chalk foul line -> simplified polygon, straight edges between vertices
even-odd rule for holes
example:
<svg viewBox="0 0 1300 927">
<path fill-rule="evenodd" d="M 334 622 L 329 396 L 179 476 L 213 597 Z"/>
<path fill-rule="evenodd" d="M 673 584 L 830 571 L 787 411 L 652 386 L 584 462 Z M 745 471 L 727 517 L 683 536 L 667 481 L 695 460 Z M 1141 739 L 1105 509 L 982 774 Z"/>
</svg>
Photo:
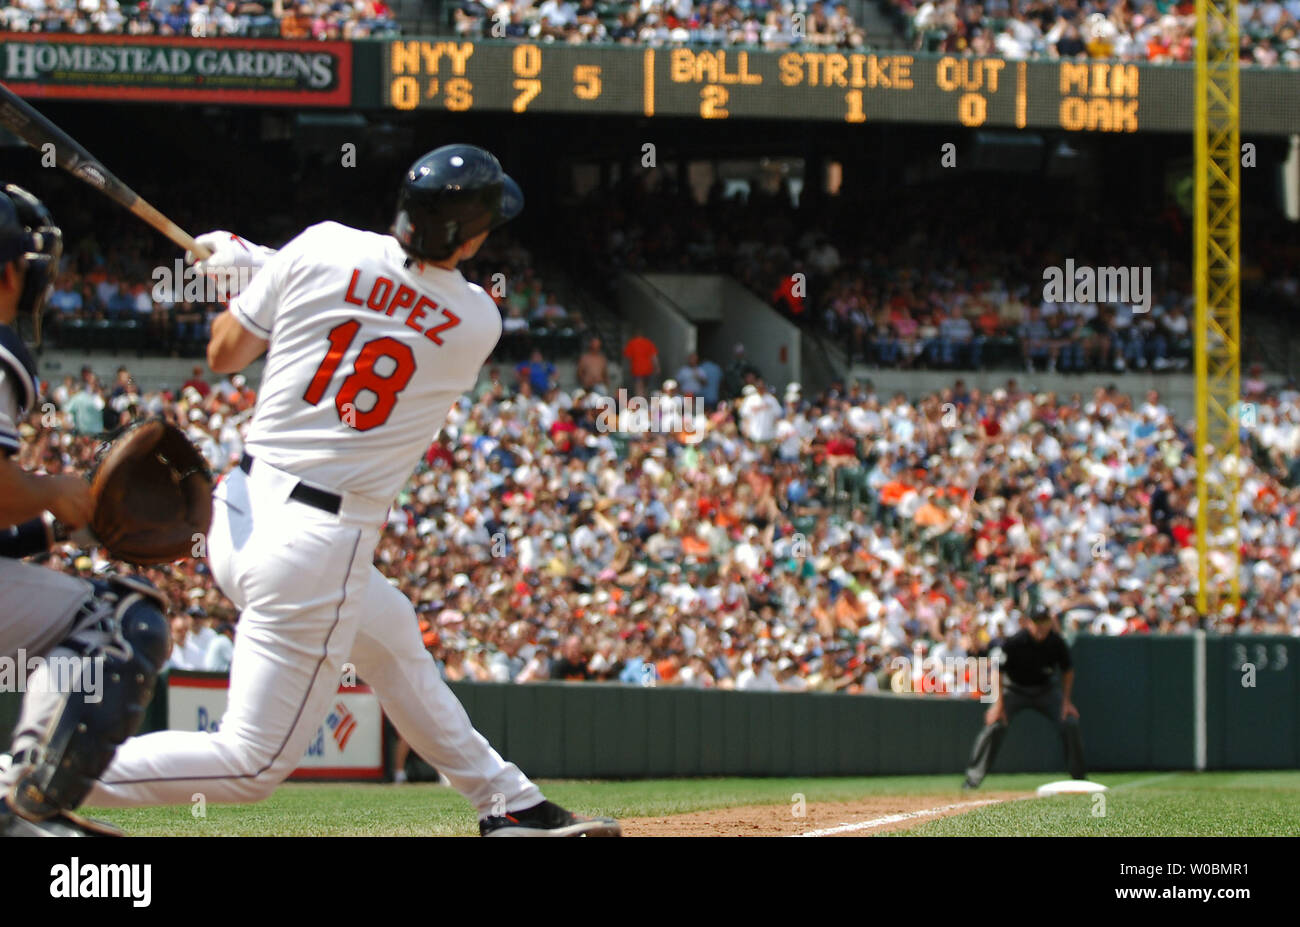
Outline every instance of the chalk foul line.
<svg viewBox="0 0 1300 927">
<path fill-rule="evenodd" d="M 831 827 L 793 835 L 797 837 L 819 837 L 870 829 L 900 822 L 939 815 L 948 812 L 1002 803 L 1009 799 L 987 799 L 962 802 L 930 808 L 884 816 L 865 821 L 846 823 Z"/>
</svg>

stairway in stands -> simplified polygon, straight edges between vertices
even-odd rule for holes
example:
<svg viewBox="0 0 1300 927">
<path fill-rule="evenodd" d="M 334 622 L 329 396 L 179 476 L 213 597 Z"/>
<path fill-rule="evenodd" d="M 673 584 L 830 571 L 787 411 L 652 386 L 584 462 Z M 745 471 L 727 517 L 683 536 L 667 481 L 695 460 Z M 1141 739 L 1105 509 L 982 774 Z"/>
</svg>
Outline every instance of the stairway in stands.
<svg viewBox="0 0 1300 927">
<path fill-rule="evenodd" d="M 588 328 L 601 339 L 605 355 L 613 367 L 621 369 L 622 349 L 625 339 L 622 320 L 614 307 L 607 300 L 577 280 L 563 269 L 563 261 L 549 261 L 535 254 L 547 285 L 561 295 L 561 302 L 570 310 L 579 312 Z"/>
<path fill-rule="evenodd" d="M 849 9 L 856 22 L 865 29 L 868 48 L 872 50 L 905 50 L 909 47 L 906 38 L 897 30 L 893 17 L 886 11 L 889 0 L 848 0 Z"/>
<path fill-rule="evenodd" d="M 442 0 L 388 0 L 396 20 L 400 23 L 402 34 L 408 36 L 420 36 L 447 35 L 451 33 L 451 7 Z"/>
</svg>

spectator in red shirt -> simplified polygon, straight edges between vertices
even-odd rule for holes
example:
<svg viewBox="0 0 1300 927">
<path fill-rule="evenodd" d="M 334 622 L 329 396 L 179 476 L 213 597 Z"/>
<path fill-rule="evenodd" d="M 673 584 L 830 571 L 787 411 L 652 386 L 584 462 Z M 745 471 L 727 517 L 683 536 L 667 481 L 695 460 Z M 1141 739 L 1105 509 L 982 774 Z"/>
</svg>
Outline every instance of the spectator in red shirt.
<svg viewBox="0 0 1300 927">
<path fill-rule="evenodd" d="M 203 399 L 207 398 L 212 389 L 203 377 L 203 368 L 200 366 L 195 366 L 192 370 L 192 376 L 183 385 L 182 391 L 186 388 L 193 388 Z"/>
<path fill-rule="evenodd" d="M 773 292 L 771 297 L 777 308 L 796 319 L 803 318 L 806 306 L 806 278 L 801 272 L 784 277 Z"/>
<path fill-rule="evenodd" d="M 552 424 L 549 429 L 549 434 L 557 450 L 562 453 L 567 454 L 573 449 L 573 436 L 577 430 L 570 411 L 566 409 L 561 409 L 556 420 Z"/>
<path fill-rule="evenodd" d="M 454 457 L 451 451 L 447 446 L 445 438 L 441 436 L 432 443 L 425 455 L 426 464 L 433 468 L 438 461 L 443 461 L 449 470 L 455 467 Z"/>
<path fill-rule="evenodd" d="M 649 379 L 659 373 L 660 365 L 657 346 L 638 329 L 625 346 L 623 354 L 627 360 L 635 394 L 645 396 L 648 392 Z"/>
</svg>

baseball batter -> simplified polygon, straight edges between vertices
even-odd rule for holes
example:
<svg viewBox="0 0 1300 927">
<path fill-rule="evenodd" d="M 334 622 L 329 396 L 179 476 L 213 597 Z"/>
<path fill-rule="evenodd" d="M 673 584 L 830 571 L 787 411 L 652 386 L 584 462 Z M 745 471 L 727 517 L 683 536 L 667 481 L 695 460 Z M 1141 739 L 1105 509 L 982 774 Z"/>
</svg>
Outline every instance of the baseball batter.
<svg viewBox="0 0 1300 927">
<path fill-rule="evenodd" d="M 477 733 L 422 643 L 412 605 L 372 564 L 387 509 L 461 394 L 471 388 L 501 333 L 500 311 L 481 288 L 464 280 L 456 264 L 474 255 L 490 232 L 520 212 L 523 196 L 492 154 L 469 145 L 450 145 L 428 153 L 412 166 L 402 185 L 392 235 L 373 234 L 330 222 L 312 226 L 274 254 L 227 233 L 211 233 L 198 240 L 215 250 L 202 269 L 262 266 L 214 324 L 207 357 L 215 373 L 237 372 L 266 351 L 263 380 L 240 466 L 217 487 L 208 555 L 213 577 L 241 611 L 232 664 L 228 707 L 218 733 L 158 732 L 126 741 L 88 799 L 109 806 L 187 803 L 196 792 L 217 803 L 263 800 L 295 768 L 332 703 L 346 662 L 371 686 L 402 737 L 477 807 L 483 835 L 619 836 L 613 820 L 581 818 L 545 800 L 536 786 Z"/>
</svg>

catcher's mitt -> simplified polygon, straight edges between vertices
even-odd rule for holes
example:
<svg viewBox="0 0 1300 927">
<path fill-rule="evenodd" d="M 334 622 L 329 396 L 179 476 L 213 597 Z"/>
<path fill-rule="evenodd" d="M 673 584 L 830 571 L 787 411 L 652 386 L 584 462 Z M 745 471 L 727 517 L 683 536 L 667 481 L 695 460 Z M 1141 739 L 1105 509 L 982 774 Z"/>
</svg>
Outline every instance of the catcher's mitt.
<svg viewBox="0 0 1300 927">
<path fill-rule="evenodd" d="M 210 469 L 201 454 L 179 429 L 161 419 L 149 419 L 129 427 L 103 451 L 91 475 L 91 493 L 95 508 L 90 527 L 113 558 L 142 566 L 163 563 L 195 555 L 195 541 L 209 530 L 212 513 Z"/>
</svg>

